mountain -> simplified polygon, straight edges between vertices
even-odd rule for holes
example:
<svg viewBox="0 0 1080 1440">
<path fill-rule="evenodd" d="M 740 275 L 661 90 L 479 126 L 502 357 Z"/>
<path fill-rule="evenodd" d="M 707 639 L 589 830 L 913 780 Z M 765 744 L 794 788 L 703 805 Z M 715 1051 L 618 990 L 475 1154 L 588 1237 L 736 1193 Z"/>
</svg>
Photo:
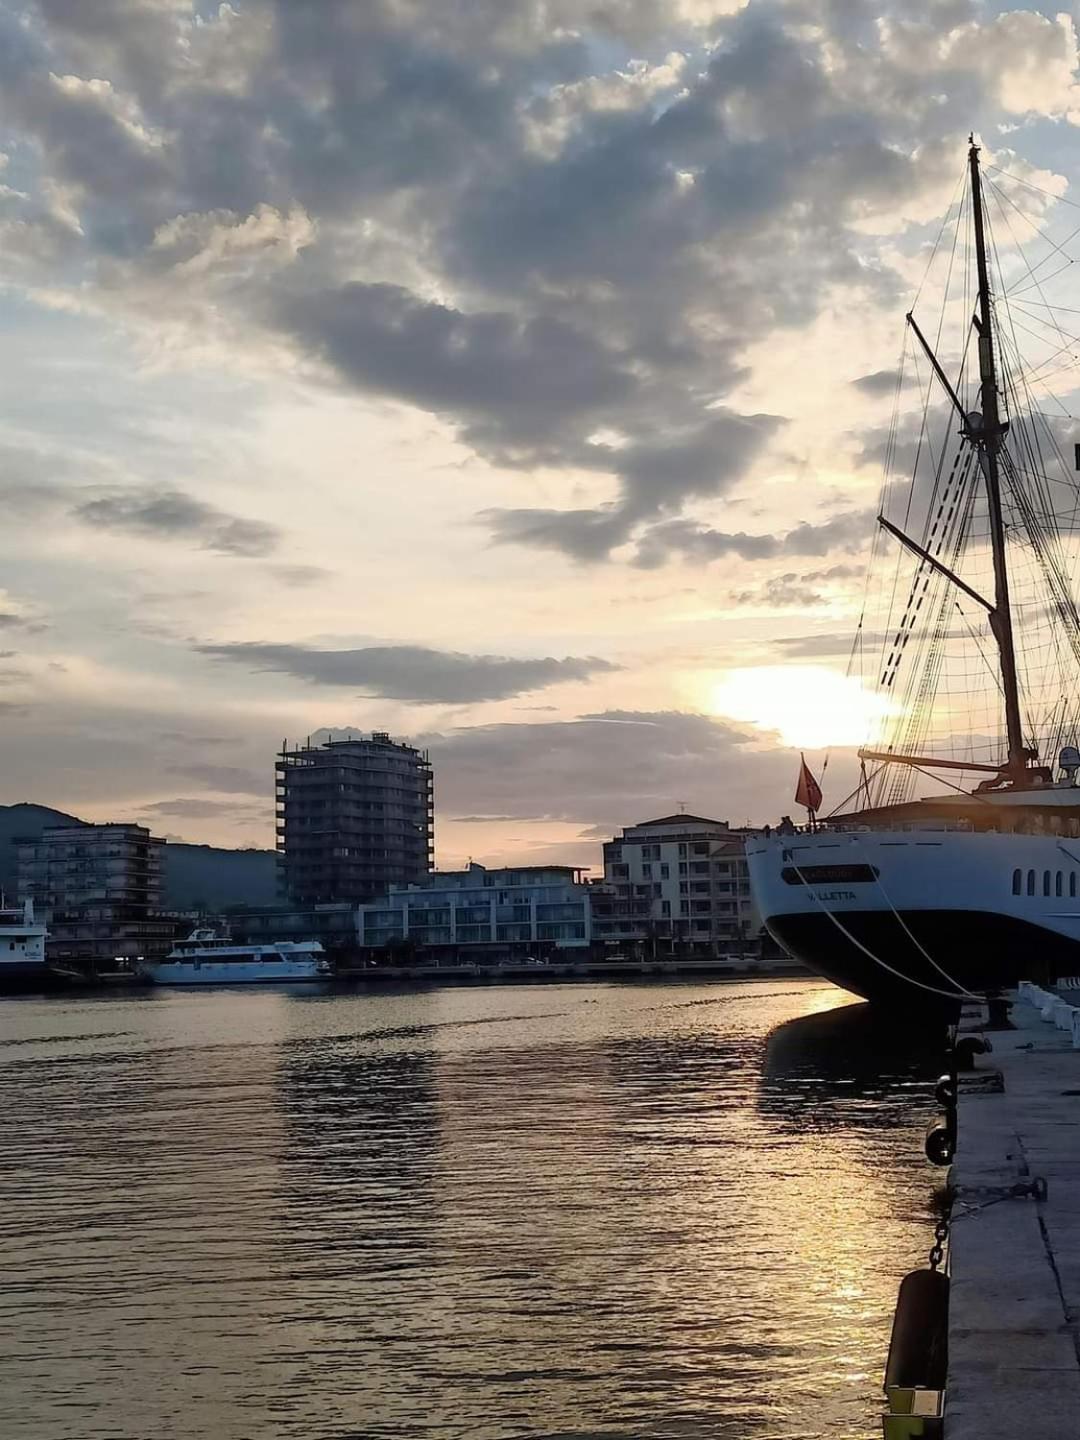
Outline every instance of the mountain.
<svg viewBox="0 0 1080 1440">
<path fill-rule="evenodd" d="M 55 825 L 81 825 L 86 823 L 68 814 L 46 807 L 23 802 L 10 805 L 0 805 L 0 885 L 9 901 L 14 904 L 17 891 L 17 852 L 13 842 L 18 838 L 37 839 L 45 828 Z"/>
<path fill-rule="evenodd" d="M 216 911 L 235 906 L 266 908 L 279 904 L 277 889 L 277 863 L 275 851 L 233 850 L 203 845 L 167 842 L 163 852 L 164 888 L 163 904 L 166 909 Z"/>
<path fill-rule="evenodd" d="M 278 903 L 276 854 L 272 851 L 234 850 L 203 845 L 167 842 L 163 849 L 163 908 L 181 910 L 203 909 L 218 910 L 233 906 L 270 907 Z M 18 838 L 38 838 L 46 827 L 57 825 L 83 825 L 89 822 L 48 807 L 22 802 L 0 807 L 0 886 L 13 902 L 17 892 L 17 853 L 13 842 Z"/>
</svg>

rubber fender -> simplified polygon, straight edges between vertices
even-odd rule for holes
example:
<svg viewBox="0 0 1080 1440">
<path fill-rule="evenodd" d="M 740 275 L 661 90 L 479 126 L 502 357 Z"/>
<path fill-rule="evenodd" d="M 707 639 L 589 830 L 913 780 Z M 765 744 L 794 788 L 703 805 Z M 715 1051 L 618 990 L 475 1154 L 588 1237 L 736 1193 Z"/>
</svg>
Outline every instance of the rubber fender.
<svg viewBox="0 0 1080 1440">
<path fill-rule="evenodd" d="M 934 1165 L 949 1166 L 955 1156 L 957 1135 L 954 1110 L 943 1116 L 936 1117 L 928 1123 L 925 1136 L 924 1147 L 927 1158 Z"/>
<path fill-rule="evenodd" d="M 953 1075 L 948 1073 L 942 1075 L 936 1083 L 934 1094 L 938 1104 L 947 1109 L 955 1108 L 957 1103 L 958 1087 L 957 1078 Z"/>
<path fill-rule="evenodd" d="M 884 1382 L 885 1389 L 895 1386 L 941 1390 L 946 1388 L 949 1278 L 939 1271 L 921 1269 L 909 1273 L 901 1282 L 894 1316 Z"/>
</svg>

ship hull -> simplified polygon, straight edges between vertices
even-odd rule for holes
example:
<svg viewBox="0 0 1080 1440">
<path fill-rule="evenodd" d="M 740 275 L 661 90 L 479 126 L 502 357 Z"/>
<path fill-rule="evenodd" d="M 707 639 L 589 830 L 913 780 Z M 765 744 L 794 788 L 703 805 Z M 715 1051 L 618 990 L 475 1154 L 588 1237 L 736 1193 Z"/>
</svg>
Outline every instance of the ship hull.
<svg viewBox="0 0 1080 1440">
<path fill-rule="evenodd" d="M 1028 978 L 1043 980 L 1080 973 L 1080 847 L 1051 836 L 934 831 L 827 832 L 769 837 L 748 844 L 747 857 L 754 894 L 769 932 L 788 952 L 814 972 L 880 1006 L 908 1010 L 954 1008 L 966 992 L 980 993 Z"/>
<path fill-rule="evenodd" d="M 11 961 L 0 966 L 0 996 L 54 993 L 72 988 L 73 980 L 65 974 L 52 969 L 42 961 Z"/>
<path fill-rule="evenodd" d="M 314 963 L 282 961 L 262 964 L 255 962 L 237 963 L 203 961 L 196 965 L 189 962 L 174 963 L 165 961 L 143 965 L 140 973 L 153 984 L 171 986 L 269 985 L 324 982 L 330 977 L 325 970 L 320 971 Z"/>
</svg>

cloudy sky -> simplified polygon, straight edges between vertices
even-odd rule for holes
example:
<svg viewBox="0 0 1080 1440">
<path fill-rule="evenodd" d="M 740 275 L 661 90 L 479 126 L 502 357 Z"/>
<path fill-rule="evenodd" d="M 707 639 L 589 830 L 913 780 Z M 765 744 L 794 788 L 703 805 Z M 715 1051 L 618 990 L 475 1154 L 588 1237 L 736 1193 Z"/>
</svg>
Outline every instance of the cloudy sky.
<svg viewBox="0 0 1080 1440">
<path fill-rule="evenodd" d="M 798 748 L 858 742 L 867 704 L 842 674 L 855 618 L 904 315 L 963 169 L 967 131 L 979 132 L 990 160 L 1064 198 L 1080 190 L 1080 96 L 1075 15 L 1060 7 L 929 0 L 0 0 L 0 489 L 5 543 L 0 596 L 2 801 L 38 800 L 93 819 L 141 819 L 167 834 L 228 844 L 272 844 L 272 758 L 279 743 L 329 727 L 382 728 L 429 746 L 436 766 L 439 861 L 596 857 L 596 835 L 678 805 L 743 822 L 790 810 Z M 851 761 L 832 764 L 834 800 Z"/>
</svg>

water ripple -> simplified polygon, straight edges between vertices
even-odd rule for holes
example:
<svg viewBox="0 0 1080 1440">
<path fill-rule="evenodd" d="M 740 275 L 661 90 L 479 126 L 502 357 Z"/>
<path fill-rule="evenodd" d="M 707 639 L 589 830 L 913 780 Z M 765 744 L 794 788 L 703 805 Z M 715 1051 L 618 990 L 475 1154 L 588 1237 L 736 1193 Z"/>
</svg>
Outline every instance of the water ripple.
<svg viewBox="0 0 1080 1440">
<path fill-rule="evenodd" d="M 877 1428 L 879 1382 L 897 1280 L 925 1249 L 932 1174 L 918 1157 L 933 1061 L 881 1043 L 861 1008 L 829 1012 L 840 996 L 815 985 L 567 986 L 434 991 L 411 995 L 182 994 L 5 1004 L 0 1066 L 0 1431 L 27 1440 L 197 1440 L 401 1440 L 405 1437 L 592 1440 L 786 1440 L 867 1435 Z"/>
</svg>

